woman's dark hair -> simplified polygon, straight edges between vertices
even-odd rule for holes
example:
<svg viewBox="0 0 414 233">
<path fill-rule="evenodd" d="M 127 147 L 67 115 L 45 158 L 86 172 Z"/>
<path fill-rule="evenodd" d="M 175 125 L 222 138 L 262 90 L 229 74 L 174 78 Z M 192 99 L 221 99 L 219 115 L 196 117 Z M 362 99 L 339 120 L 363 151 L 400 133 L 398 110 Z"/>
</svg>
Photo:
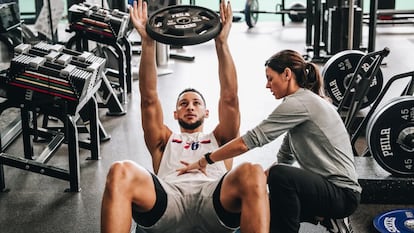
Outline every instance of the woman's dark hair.
<svg viewBox="0 0 414 233">
<path fill-rule="evenodd" d="M 323 83 L 323 79 L 319 72 L 318 67 L 314 63 L 308 62 L 303 59 L 302 55 L 295 51 L 291 50 L 283 50 L 271 56 L 264 65 L 279 73 L 283 73 L 286 68 L 290 68 L 295 75 L 297 83 L 300 87 L 308 89 L 312 91 L 318 95 L 325 97 L 324 87 Z"/>
</svg>

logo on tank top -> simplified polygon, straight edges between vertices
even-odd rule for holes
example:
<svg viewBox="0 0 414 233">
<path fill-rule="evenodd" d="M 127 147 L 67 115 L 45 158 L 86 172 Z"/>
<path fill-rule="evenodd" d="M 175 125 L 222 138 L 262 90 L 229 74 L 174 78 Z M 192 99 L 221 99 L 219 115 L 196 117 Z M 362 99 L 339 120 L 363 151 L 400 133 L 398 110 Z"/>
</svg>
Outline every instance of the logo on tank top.
<svg viewBox="0 0 414 233">
<path fill-rule="evenodd" d="M 211 143 L 211 140 L 209 139 L 205 140 L 197 141 L 188 141 L 184 143 L 184 149 L 186 149 L 197 150 L 200 146 L 200 144 L 207 144 Z M 177 143 L 181 144 L 183 141 L 180 139 L 173 139 L 172 141 L 173 143 Z"/>
</svg>

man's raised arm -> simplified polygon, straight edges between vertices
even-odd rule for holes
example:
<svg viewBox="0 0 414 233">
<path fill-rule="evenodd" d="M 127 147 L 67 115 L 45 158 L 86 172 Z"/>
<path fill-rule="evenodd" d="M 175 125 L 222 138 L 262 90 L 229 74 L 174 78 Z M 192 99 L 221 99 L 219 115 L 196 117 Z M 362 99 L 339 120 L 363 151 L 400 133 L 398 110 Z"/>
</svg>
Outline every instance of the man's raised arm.
<svg viewBox="0 0 414 233">
<path fill-rule="evenodd" d="M 155 56 L 155 46 L 156 42 L 146 33 L 145 27 L 148 16 L 147 7 L 147 3 L 140 0 L 134 2 L 133 8 L 130 12 L 131 20 L 141 37 L 141 49 L 142 47 L 139 71 L 139 87 L 141 98 L 141 104 L 142 124 L 146 144 L 153 158 L 154 170 L 157 172 L 162 153 L 161 149 L 166 142 L 171 131 L 164 125 L 162 108 L 157 91 L 157 73 Z"/>
<path fill-rule="evenodd" d="M 215 39 L 215 43 L 218 60 L 218 67 L 220 86 L 219 115 L 219 123 L 214 132 L 219 144 L 222 145 L 233 139 L 239 135 L 240 119 L 238 96 L 238 88 L 236 68 L 228 45 L 228 38 L 231 28 L 233 15 L 230 3 L 229 1 L 226 5 L 224 0 L 220 4 L 220 14 L 222 25 L 222 29 L 219 35 Z"/>
</svg>

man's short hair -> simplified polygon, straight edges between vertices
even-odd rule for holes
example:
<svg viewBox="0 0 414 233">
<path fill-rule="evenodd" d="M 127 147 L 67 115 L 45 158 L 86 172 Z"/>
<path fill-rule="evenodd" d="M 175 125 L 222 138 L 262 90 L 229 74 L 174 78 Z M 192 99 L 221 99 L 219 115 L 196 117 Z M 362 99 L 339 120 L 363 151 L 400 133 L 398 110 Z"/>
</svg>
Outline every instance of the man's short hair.
<svg viewBox="0 0 414 233">
<path fill-rule="evenodd" d="M 177 98 L 177 103 L 178 103 L 180 96 L 184 94 L 185 93 L 189 92 L 193 92 L 197 93 L 201 97 L 203 101 L 205 106 L 206 106 L 206 102 L 204 96 L 197 90 L 193 88 L 187 88 L 185 89 L 179 93 L 179 94 Z"/>
</svg>

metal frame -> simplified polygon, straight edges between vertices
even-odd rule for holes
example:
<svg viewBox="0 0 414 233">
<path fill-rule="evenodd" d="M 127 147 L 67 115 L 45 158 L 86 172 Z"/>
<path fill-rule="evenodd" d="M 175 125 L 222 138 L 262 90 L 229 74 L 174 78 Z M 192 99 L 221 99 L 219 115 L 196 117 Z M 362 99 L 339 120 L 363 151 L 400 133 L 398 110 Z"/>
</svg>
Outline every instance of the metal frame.
<svg viewBox="0 0 414 233">
<path fill-rule="evenodd" d="M 346 90 L 340 103 L 337 110 L 340 114 L 345 108 L 344 106 L 345 102 L 351 98 L 351 104 L 344 120 L 345 125 L 349 133 L 351 130 L 351 128 L 355 120 L 355 116 L 361 108 L 364 99 L 368 92 L 373 79 L 377 74 L 380 68 L 383 59 L 388 55 L 390 51 L 388 48 L 384 48 L 383 50 L 369 53 L 363 56 L 360 60 L 355 71 L 354 72 L 350 81 L 349 86 Z M 362 66 L 367 63 L 371 59 L 373 59 L 368 70 L 364 71 L 365 67 Z M 351 89 L 355 88 L 355 94 L 351 96 Z"/>
<path fill-rule="evenodd" d="M 7 165 L 13 167 L 68 181 L 71 187 L 66 191 L 75 192 L 81 191 L 80 182 L 79 147 L 90 150 L 92 156 L 88 159 L 95 160 L 100 159 L 100 148 L 99 131 L 98 108 L 94 94 L 100 86 L 100 82 L 77 106 L 77 112 L 72 116 L 68 111 L 68 107 L 69 103 L 66 101 L 60 102 L 57 107 L 28 100 L 24 102 L 9 100 L 13 107 L 20 107 L 21 113 L 22 134 L 23 140 L 24 156 L 13 155 L 2 151 L 0 155 L 0 191 L 6 191 L 3 165 Z M 38 128 L 36 123 L 30 121 L 37 121 L 37 114 L 38 112 L 57 117 L 63 122 L 63 127 L 59 127 L 64 132 L 45 128 Z M 48 165 L 47 162 L 51 159 L 62 143 L 67 143 L 68 147 L 68 157 L 69 169 L 64 169 L 54 166 Z M 78 129 L 77 122 L 81 117 L 79 113 L 82 109 L 86 109 L 89 119 L 89 141 L 80 141 L 78 138 Z M 34 135 L 49 139 L 51 141 L 38 156 L 34 155 L 33 149 Z"/>
</svg>

